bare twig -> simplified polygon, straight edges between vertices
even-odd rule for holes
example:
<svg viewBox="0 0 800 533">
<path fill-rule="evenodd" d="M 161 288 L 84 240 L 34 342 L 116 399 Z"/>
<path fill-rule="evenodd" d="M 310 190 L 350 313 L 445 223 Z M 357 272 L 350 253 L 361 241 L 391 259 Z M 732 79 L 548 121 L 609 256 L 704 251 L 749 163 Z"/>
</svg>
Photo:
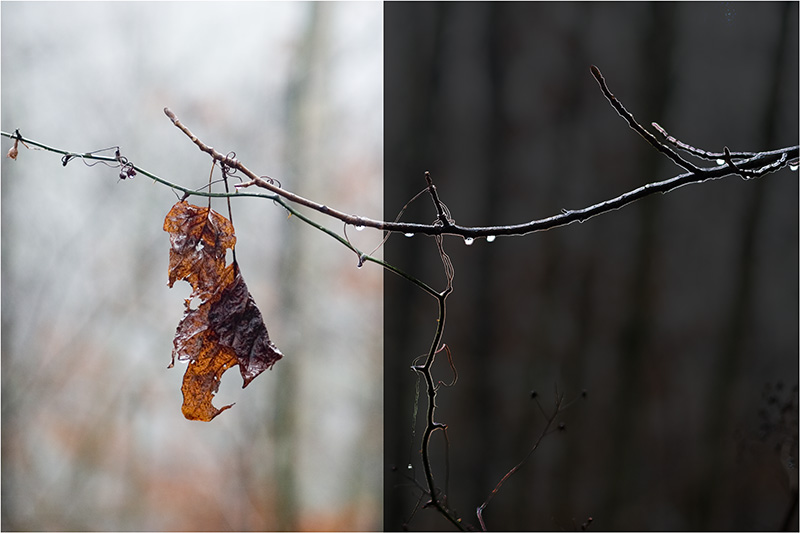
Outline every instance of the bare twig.
<svg viewBox="0 0 800 533">
<path fill-rule="evenodd" d="M 449 454 L 449 441 L 446 430 L 448 425 L 435 421 L 436 397 L 440 384 L 446 385 L 441 382 L 435 383 L 432 370 L 436 354 L 442 351 L 446 352 L 450 366 L 454 374 L 452 385 L 457 381 L 457 373 L 449 348 L 441 342 L 446 321 L 446 299 L 453 289 L 454 269 L 450 258 L 444 249 L 442 235 L 434 236 L 446 276 L 446 289 L 435 295 L 439 309 L 436 332 L 428 353 L 421 364 L 413 364 L 412 369 L 423 376 L 426 384 L 427 398 L 426 424 L 422 439 L 421 456 L 427 487 L 426 492 L 430 499 L 422 507 L 434 507 L 459 530 L 467 530 L 466 526 L 449 507 L 446 503 L 449 478 L 449 472 L 446 476 L 445 491 L 440 493 L 434 478 L 430 457 L 430 443 L 433 433 L 438 430 L 443 430 L 445 437 L 446 454 Z M 429 173 L 426 173 L 427 186 L 437 210 L 437 224 L 447 224 L 451 222 L 449 212 L 439 199 Z"/>
<path fill-rule="evenodd" d="M 443 227 L 452 227 L 453 221 L 447 208 L 440 199 L 436 188 L 431 177 L 430 172 L 426 171 L 425 173 L 425 177 L 429 191 L 437 212 L 437 221 L 436 225 L 440 225 Z"/>
<path fill-rule="evenodd" d="M 386 223 L 354 215 L 350 215 L 298 195 L 279 187 L 273 178 L 258 176 L 237 159 L 220 153 L 199 139 L 184 125 L 170 109 L 165 107 L 164 112 L 173 123 L 177 127 L 202 151 L 210 155 L 213 159 L 218 161 L 227 167 L 238 170 L 248 177 L 250 181 L 235 185 L 236 190 L 255 185 L 285 198 L 290 202 L 310 208 L 358 227 L 367 226 L 383 229 Z"/>
<path fill-rule="evenodd" d="M 422 438 L 422 445 L 421 449 L 422 463 L 427 485 L 427 492 L 430 499 L 423 507 L 434 507 L 455 526 L 461 530 L 467 530 L 462 522 L 445 503 L 446 494 L 440 494 L 434 478 L 430 458 L 430 442 L 432 434 L 437 430 L 446 430 L 446 424 L 435 421 L 436 396 L 438 388 L 434 383 L 432 368 L 436 354 L 441 351 L 439 347 L 443 333 L 446 315 L 446 299 L 452 290 L 452 276 L 448 274 L 448 287 L 436 296 L 439 307 L 439 318 L 437 322 L 437 329 L 430 349 L 422 365 L 415 365 L 411 368 L 424 377 L 427 390 L 427 405 L 426 426 Z M 446 269 L 448 268 L 449 260 L 441 247 L 441 236 L 437 237 Z"/>
<path fill-rule="evenodd" d="M 601 214 L 618 209 L 647 196 L 657 193 L 665 193 L 682 186 L 744 173 L 746 178 L 755 178 L 779 170 L 799 157 L 798 145 L 770 151 L 758 152 L 731 152 L 731 158 L 743 157 L 732 166 L 728 163 L 706 168 L 699 168 L 687 162 L 638 124 L 606 86 L 599 69 L 593 66 L 592 71 L 610 103 L 628 121 L 630 126 L 655 147 L 689 172 L 662 181 L 652 182 L 605 201 L 580 209 L 563 209 L 559 214 L 512 225 L 473 227 L 455 224 L 444 209 L 444 204 L 434 198 L 437 209 L 437 223 L 430 224 L 381 221 L 345 213 L 305 198 L 281 188 L 274 178 L 258 176 L 237 159 L 222 154 L 200 140 L 166 107 L 165 112 L 175 125 L 183 132 L 202 150 L 218 161 L 250 178 L 247 182 L 236 184 L 234 193 L 213 193 L 190 189 L 170 182 L 130 163 L 130 168 L 163 184 L 189 195 L 220 197 L 247 196 L 274 198 L 280 196 L 293 203 L 305 206 L 352 225 L 370 227 L 391 232 L 431 235 L 456 235 L 471 238 L 525 235 L 587 220 Z M 118 166 L 119 162 L 115 157 L 101 156 L 90 153 L 75 153 L 51 147 L 15 134 L 0 131 L 0 135 L 72 158 L 78 157 L 85 160 L 103 161 Z M 267 189 L 272 195 L 239 192 L 251 186 Z M 428 189 L 433 196 L 437 190 L 433 187 Z M 696 153 L 714 154 L 697 149 Z"/>
<path fill-rule="evenodd" d="M 548 414 L 539 401 L 537 393 L 534 391 L 531 395 L 536 402 L 546 421 L 545 425 L 529 450 L 522 460 L 507 472 L 500 480 L 482 504 L 477 508 L 476 513 L 478 520 L 483 531 L 487 531 L 483 516 L 483 512 L 491 501 L 496 495 L 507 480 L 519 470 L 520 470 L 538 448 L 542 441 L 551 431 L 551 427 L 559 415 L 576 401 L 577 398 L 565 404 L 563 403 L 564 395 L 559 393 L 556 388 L 555 395 L 555 404 L 553 412 Z M 566 427 L 561 423 L 557 428 L 562 430 Z M 585 391 L 583 392 L 580 397 L 586 397 Z"/>
<path fill-rule="evenodd" d="M 667 146 L 659 142 L 654 135 L 649 132 L 636 121 L 633 116 L 610 91 L 599 69 L 595 65 L 591 65 L 591 72 L 594 77 L 600 86 L 603 93 L 617 112 L 628 122 L 630 127 L 645 139 L 654 147 L 665 155 L 679 166 L 693 173 L 700 172 L 699 168 L 683 158 L 678 154 Z"/>
<path fill-rule="evenodd" d="M 258 177 L 237 160 L 230 162 L 252 180 L 238 185 L 237 189 L 255 185 L 269 190 L 284 197 L 288 200 L 314 209 L 353 225 L 371 227 L 387 231 L 431 235 L 457 235 L 468 238 L 524 235 L 587 220 L 597 215 L 618 209 L 628 204 L 655 193 L 665 193 L 684 185 L 718 179 L 731 175 L 738 175 L 748 178 L 760 177 L 781 168 L 798 157 L 798 145 L 765 152 L 731 152 L 732 158 L 742 158 L 733 166 L 727 163 L 712 167 L 700 168 L 686 160 L 639 124 L 609 89 L 599 69 L 592 64 L 591 71 L 603 93 L 613 107 L 628 123 L 630 127 L 671 160 L 689 172 L 666 180 L 648 184 L 608 200 L 577 210 L 563 209 L 560 214 L 519 224 L 498 226 L 472 227 L 455 224 L 441 201 L 429 173 L 425 173 L 429 191 L 437 209 L 437 223 L 431 224 L 388 222 L 350 215 L 306 199 L 278 187 L 268 179 Z M 199 148 L 213 157 L 223 160 L 224 156 L 201 141 L 177 119 L 169 109 L 165 108 L 165 113 Z M 680 143 L 679 147 L 696 155 L 705 154 L 708 160 L 717 155 Z M 655 123 L 655 128 L 666 137 L 666 131 Z M 668 142 L 678 143 L 677 139 L 667 137 Z"/>
<path fill-rule="evenodd" d="M 681 141 L 668 134 L 667 131 L 656 122 L 652 122 L 651 124 L 665 139 L 669 143 L 684 151 L 696 157 L 707 160 L 713 160 L 717 161 L 721 160 L 724 154 L 720 153 L 709 152 L 698 148 Z M 731 157 L 739 159 L 744 158 L 749 158 L 758 154 L 755 152 L 731 152 Z"/>
</svg>

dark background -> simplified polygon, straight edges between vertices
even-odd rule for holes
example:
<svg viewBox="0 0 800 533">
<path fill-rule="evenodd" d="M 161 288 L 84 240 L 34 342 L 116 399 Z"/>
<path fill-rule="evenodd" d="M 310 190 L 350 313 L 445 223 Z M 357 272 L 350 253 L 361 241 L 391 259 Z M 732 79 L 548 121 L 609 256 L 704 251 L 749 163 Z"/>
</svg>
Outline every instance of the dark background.
<svg viewBox="0 0 800 533">
<path fill-rule="evenodd" d="M 797 529 L 797 469 L 798 285 L 798 175 L 786 169 L 751 182 L 732 177 L 652 197 L 590 221 L 527 236 L 465 245 L 461 238 L 445 238 L 445 248 L 455 264 L 454 293 L 450 296 L 444 341 L 451 347 L 459 373 L 457 386 L 439 391 L 437 420 L 449 425 L 449 479 L 445 470 L 443 432 L 435 433 L 432 448 L 438 485 L 448 484 L 449 503 L 467 521 L 477 526 L 474 512 L 502 476 L 526 454 L 545 421 L 529 393 L 537 389 L 543 406 L 551 409 L 556 389 L 569 399 L 589 393 L 563 415 L 567 430 L 548 436 L 523 469 L 508 481 L 483 514 L 490 530 L 575 530 L 591 515 L 595 530 L 714 530 Z M 596 203 L 636 187 L 681 173 L 629 128 L 604 99 L 588 68 L 594 63 L 602 70 L 612 90 L 643 125 L 655 120 L 684 142 L 713 151 L 774 149 L 798 143 L 798 3 L 385 3 L 385 218 L 391 219 L 424 184 L 423 171 L 429 171 L 457 223 L 474 226 L 523 222 Z M 411 433 L 416 377 L 409 366 L 428 349 L 436 327 L 436 301 L 396 276 L 385 274 L 385 529 L 451 529 L 433 509 L 412 514 L 420 493 L 405 475 L 425 483 L 418 455 L 424 409 L 424 382 L 415 435 Z M 441 265 L 432 238 L 394 236 L 387 242 L 386 259 L 439 289 L 445 288 Z M 423 195 L 404 215 L 404 221 L 432 222 L 436 216 L 429 198 Z M 435 368 L 435 378 L 448 382 L 451 374 L 444 357 Z"/>
</svg>

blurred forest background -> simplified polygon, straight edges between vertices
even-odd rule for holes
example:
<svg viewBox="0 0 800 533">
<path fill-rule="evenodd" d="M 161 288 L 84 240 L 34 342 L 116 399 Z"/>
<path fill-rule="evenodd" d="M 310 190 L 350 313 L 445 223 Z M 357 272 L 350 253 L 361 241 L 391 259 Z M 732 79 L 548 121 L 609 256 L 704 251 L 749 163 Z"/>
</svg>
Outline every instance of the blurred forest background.
<svg viewBox="0 0 800 533">
<path fill-rule="evenodd" d="M 176 195 L 142 176 L 119 182 L 117 170 L 74 160 L 65 168 L 56 154 L 20 149 L 18 161 L 2 158 L 2 530 L 159 530 L 380 529 L 381 519 L 382 389 L 382 272 L 376 265 L 356 269 L 357 258 L 342 246 L 262 199 L 233 200 L 238 259 L 247 284 L 284 359 L 242 391 L 238 368 L 225 374 L 215 405 L 237 404 L 210 423 L 187 422 L 181 415 L 182 364 L 168 370 L 173 336 L 191 287 L 186 282 L 167 289 L 168 236 L 161 228 Z M 162 113 L 168 105 L 197 136 L 224 153 L 233 150 L 252 171 L 278 178 L 287 189 L 349 212 L 382 218 L 382 7 L 375 3 L 293 3 L 2 2 L 2 127 L 56 147 L 83 152 L 119 144 L 123 156 L 160 176 L 191 188 L 207 183 L 211 162 Z M 379 235 L 349 231 L 351 238 L 368 250 L 380 241 Z M 214 209 L 227 214 L 224 202 L 214 201 Z"/>
<path fill-rule="evenodd" d="M 732 177 L 659 195 L 589 221 L 520 238 L 477 239 L 469 248 L 459 237 L 444 240 L 456 270 L 443 341 L 451 347 L 459 377 L 456 387 L 439 390 L 437 421 L 448 424 L 449 458 L 441 431 L 433 439 L 435 475 L 461 517 L 476 526 L 475 511 L 504 474 L 525 456 L 545 422 L 530 393 L 536 389 L 545 408 L 552 408 L 555 388 L 570 400 L 586 389 L 588 396 L 565 412 L 566 431 L 552 434 L 492 501 L 484 515 L 489 530 L 574 530 L 592 516 L 592 530 L 797 530 L 797 469 L 798 285 L 798 174 L 786 169 L 753 182 Z M 712 151 L 773 149 L 798 144 L 798 4 L 763 2 L 601 3 L 391 3 L 385 3 L 385 216 L 390 219 L 425 185 L 423 171 L 430 170 L 440 195 L 458 224 L 475 226 L 524 222 L 592 204 L 681 172 L 636 135 L 608 104 L 588 68 L 597 64 L 617 97 L 645 126 L 656 121 L 681 140 Z M 393 275 L 385 277 L 385 529 L 452 529 L 442 516 L 428 508 L 411 518 L 419 492 L 405 476 L 424 482 L 419 458 L 423 397 L 415 437 L 411 436 L 416 375 L 409 368 L 415 357 L 427 351 L 436 327 L 436 301 Z M 430 238 L 393 236 L 384 251 L 388 260 L 442 290 L 445 280 L 435 245 Z M 427 194 L 405 213 L 403 220 L 432 222 L 436 214 Z M 444 357 L 439 358 L 433 377 L 448 383 L 452 374 Z"/>
</svg>

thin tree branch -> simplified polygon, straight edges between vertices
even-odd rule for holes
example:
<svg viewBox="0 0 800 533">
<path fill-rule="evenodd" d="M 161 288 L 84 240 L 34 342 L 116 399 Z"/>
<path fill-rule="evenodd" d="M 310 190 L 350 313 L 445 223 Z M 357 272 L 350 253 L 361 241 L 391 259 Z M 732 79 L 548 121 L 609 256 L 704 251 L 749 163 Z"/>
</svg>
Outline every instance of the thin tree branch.
<svg viewBox="0 0 800 533">
<path fill-rule="evenodd" d="M 436 188 L 431 177 L 430 172 L 426 171 L 425 173 L 425 177 L 429 191 L 437 212 L 437 220 L 438 224 L 444 227 L 449 227 L 453 225 L 453 221 L 450 216 L 449 211 L 440 199 Z"/>
<path fill-rule="evenodd" d="M 507 472 L 500 480 L 481 505 L 477 508 L 476 513 L 482 530 L 487 531 L 483 517 L 483 513 L 490 502 L 497 494 L 505 482 L 518 471 L 520 470 L 538 448 L 542 441 L 551 431 L 551 427 L 557 417 L 580 398 L 586 398 L 585 390 L 580 396 L 565 404 L 563 403 L 564 395 L 559 393 L 556 388 L 555 395 L 555 405 L 554 410 L 551 414 L 547 414 L 539 401 L 535 391 L 532 395 L 544 417 L 546 422 L 544 427 L 523 459 Z M 559 429 L 564 429 L 565 425 L 563 423 L 559 425 Z"/>
<path fill-rule="evenodd" d="M 665 193 L 688 184 L 718 179 L 738 173 L 726 162 L 717 166 L 701 169 L 699 173 L 685 173 L 662 181 L 649 183 L 611 199 L 580 209 L 562 209 L 560 214 L 515 225 L 472 227 L 455 224 L 447 225 L 375 221 L 368 218 L 343 214 L 324 205 L 306 200 L 298 202 L 351 224 L 373 227 L 387 231 L 431 235 L 459 235 L 465 237 L 512 236 L 524 235 L 584 221 L 601 214 L 618 209 L 647 196 L 657 193 Z M 275 200 L 278 194 L 291 201 L 298 196 L 281 189 L 264 178 L 236 185 L 233 193 L 214 193 L 184 187 L 160 177 L 136 165 L 130 165 L 138 172 L 172 189 L 182 192 L 188 196 L 217 197 L 261 197 Z M 749 158 L 737 161 L 736 168 L 754 171 L 750 177 L 758 177 L 779 170 L 798 157 L 798 145 L 770 151 L 759 152 Z M 102 161 L 118 165 L 118 161 L 113 157 L 67 151 L 49 146 L 21 135 L 0 131 L 0 135 L 26 143 L 51 152 L 85 160 Z M 273 191 L 281 191 L 274 194 L 252 193 L 240 191 L 245 187 L 263 182 L 263 188 Z M 254 174 L 237 160 L 231 160 L 215 151 L 222 161 L 235 162 L 234 167 L 250 177 Z"/>
<path fill-rule="evenodd" d="M 443 206 L 431 181 L 429 188 L 437 208 L 437 223 L 429 224 L 381 221 L 345 213 L 305 198 L 279 187 L 274 179 L 257 175 L 234 157 L 222 154 L 200 140 L 167 107 L 164 114 L 203 151 L 219 162 L 246 175 L 251 180 L 235 186 L 236 193 L 212 193 L 189 189 L 170 182 L 132 164 L 131 168 L 175 190 L 181 191 L 186 195 L 210 196 L 214 197 L 249 196 L 273 198 L 278 195 L 293 203 L 305 206 L 352 225 L 370 227 L 387 231 L 431 235 L 454 235 L 471 238 L 525 235 L 588 220 L 595 216 L 618 209 L 649 195 L 668 192 L 684 185 L 718 179 L 732 175 L 739 175 L 748 179 L 756 178 L 781 169 L 790 162 L 797 160 L 799 152 L 797 145 L 765 152 L 731 152 L 731 158 L 738 159 L 735 163 L 731 160 L 717 166 L 700 168 L 688 162 L 642 127 L 609 90 L 598 68 L 592 65 L 592 72 L 609 102 L 634 130 L 678 165 L 690 171 L 662 181 L 649 183 L 610 199 L 581 209 L 562 209 L 559 214 L 518 224 L 476 227 L 458 225 L 442 210 Z M 14 133 L 0 132 L 4 136 L 71 158 L 119 164 L 117 158 L 87 153 L 75 153 L 51 147 Z M 273 195 L 238 192 L 251 185 L 269 190 Z M 718 155 L 695 148 L 694 155 L 711 157 Z M 680 148 L 685 150 L 694 148 L 681 143 Z M 665 135 L 666 131 L 656 125 L 656 130 Z M 667 140 L 674 144 L 678 141 L 668 136 Z"/>
<path fill-rule="evenodd" d="M 709 152 L 698 148 L 681 141 L 670 135 L 668 133 L 665 129 L 656 122 L 652 122 L 651 124 L 665 139 L 669 143 L 684 151 L 696 157 L 707 160 L 721 160 L 724 154 Z M 758 154 L 754 152 L 731 152 L 731 156 L 734 158 L 749 158 Z"/>
<path fill-rule="evenodd" d="M 94 152 L 78 153 L 52 147 L 21 135 L 18 131 L 14 133 L 0 131 L 0 136 L 18 140 L 25 144 L 29 144 L 43 150 L 62 155 L 62 162 L 64 166 L 74 159 L 79 159 L 88 165 L 87 161 L 95 161 L 105 163 L 112 167 L 120 167 L 120 163 L 116 157 L 98 155 Z M 135 169 L 138 174 L 144 175 L 176 191 L 180 191 L 187 196 L 195 196 L 221 198 L 233 196 L 250 197 L 256 197 L 274 200 L 278 197 L 273 194 L 244 192 L 222 193 L 207 192 L 200 189 L 190 189 L 172 182 L 129 162 L 129 167 Z"/>
<path fill-rule="evenodd" d="M 199 139 L 185 126 L 169 108 L 165 107 L 164 112 L 173 123 L 177 127 L 202 151 L 208 154 L 214 159 L 231 168 L 238 170 L 251 180 L 235 186 L 237 190 L 254 185 L 268 190 L 275 194 L 283 197 L 293 203 L 305 206 L 358 227 L 363 226 L 368 226 L 383 230 L 386 223 L 354 215 L 350 215 L 327 206 L 310 200 L 277 186 L 272 178 L 258 176 L 237 159 L 220 153 Z"/>
<path fill-rule="evenodd" d="M 698 173 L 701 169 L 684 159 L 672 149 L 658 141 L 655 136 L 648 131 L 637 122 L 632 115 L 610 91 L 599 69 L 595 65 L 591 65 L 590 69 L 593 76 L 599 84 L 604 95 L 618 113 L 628 122 L 630 127 L 646 140 L 655 148 L 666 155 L 670 159 L 679 166 L 693 173 Z"/>
<path fill-rule="evenodd" d="M 439 347 L 443 333 L 446 315 L 446 299 L 452 290 L 452 278 L 448 275 L 448 287 L 441 293 L 437 294 L 437 299 L 439 307 L 439 318 L 437 322 L 437 329 L 431 346 L 423 364 L 411 367 L 425 378 L 428 404 L 427 408 L 426 425 L 423 435 L 421 451 L 423 468 L 427 485 L 427 490 L 430 500 L 423 507 L 430 506 L 434 507 L 449 521 L 460 530 L 464 531 L 468 528 L 453 512 L 445 503 L 446 494 L 440 495 L 433 474 L 430 456 L 430 441 L 433 433 L 437 430 L 446 430 L 446 424 L 435 421 L 436 397 L 438 390 L 432 374 L 432 368 L 436 353 L 442 350 Z M 447 264 L 445 260 L 445 267 L 447 270 Z"/>
<path fill-rule="evenodd" d="M 563 209 L 560 214 L 515 225 L 476 227 L 463 226 L 453 223 L 451 218 L 444 212 L 435 187 L 430 178 L 430 173 L 426 172 L 430 192 L 437 209 L 437 223 L 427 224 L 379 221 L 347 214 L 281 189 L 266 179 L 257 176 L 237 160 L 227 160 L 226 164 L 238 169 L 252 179 L 248 182 L 238 184 L 236 189 L 254 186 L 265 188 L 291 201 L 311 208 L 355 226 L 367 226 L 387 231 L 431 235 L 456 235 L 469 238 L 524 235 L 587 220 L 602 213 L 618 209 L 641 198 L 657 193 L 665 193 L 687 184 L 722 178 L 731 175 L 742 175 L 741 170 L 753 170 L 744 177 L 755 178 L 780 169 L 789 161 L 798 158 L 798 145 L 771 151 L 754 153 L 732 165 L 728 163 L 708 168 L 700 168 L 687 161 L 641 126 L 610 91 L 599 69 L 592 64 L 591 71 L 603 93 L 617 112 L 629 123 L 630 127 L 671 160 L 689 172 L 663 181 L 650 183 L 611 199 L 582 209 L 573 210 Z M 201 150 L 222 161 L 227 158 L 201 141 L 177 119 L 169 109 L 165 107 L 165 113 Z M 746 152 L 735 152 L 733 157 L 752 153 Z"/>
</svg>

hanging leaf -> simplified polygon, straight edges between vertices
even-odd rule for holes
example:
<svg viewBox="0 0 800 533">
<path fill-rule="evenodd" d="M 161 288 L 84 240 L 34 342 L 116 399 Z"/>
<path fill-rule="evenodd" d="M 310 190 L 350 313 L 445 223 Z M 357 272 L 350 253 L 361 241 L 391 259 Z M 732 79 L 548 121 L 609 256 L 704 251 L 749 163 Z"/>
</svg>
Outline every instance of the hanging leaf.
<svg viewBox="0 0 800 533">
<path fill-rule="evenodd" d="M 225 269 L 225 257 L 228 248 L 233 248 L 236 241 L 232 224 L 223 216 L 207 208 L 203 208 L 189 204 L 184 201 L 175 204 L 165 219 L 164 228 L 170 235 L 169 287 L 172 287 L 175 281 L 183 279 L 190 283 L 194 290 L 191 296 L 206 299 L 219 289 L 219 281 Z"/>
<path fill-rule="evenodd" d="M 263 318 L 249 292 L 236 262 L 226 266 L 226 253 L 236 242 L 233 226 L 229 220 L 210 209 L 192 205 L 182 201 L 175 204 L 165 219 L 164 228 L 170 235 L 169 287 L 179 280 L 184 280 L 191 284 L 193 292 L 185 302 L 184 316 L 178 325 L 174 339 L 171 368 L 176 360 L 188 362 L 182 385 L 183 401 L 182 412 L 187 419 L 209 421 L 233 404 L 217 409 L 211 402 L 218 389 L 222 374 L 232 366 L 239 364 L 244 388 L 263 371 L 268 369 L 283 356 L 270 340 Z M 191 308 L 194 300 L 199 302 L 196 308 Z"/>
</svg>

